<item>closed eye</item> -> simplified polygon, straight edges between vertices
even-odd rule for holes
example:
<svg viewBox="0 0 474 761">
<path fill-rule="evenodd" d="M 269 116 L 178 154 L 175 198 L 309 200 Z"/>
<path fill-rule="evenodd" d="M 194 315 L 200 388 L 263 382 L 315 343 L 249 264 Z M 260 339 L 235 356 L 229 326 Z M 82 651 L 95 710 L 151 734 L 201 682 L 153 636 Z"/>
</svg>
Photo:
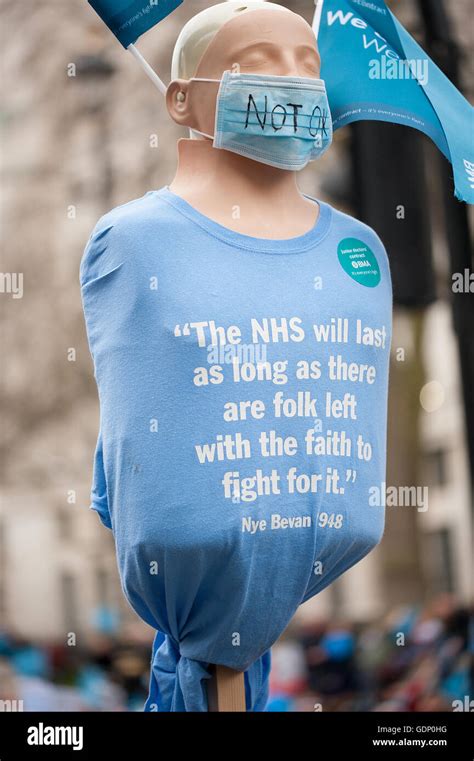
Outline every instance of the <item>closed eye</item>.
<svg viewBox="0 0 474 761">
<path fill-rule="evenodd" d="M 249 61 L 244 64 L 240 64 L 240 70 L 250 69 L 254 69 L 258 68 L 262 66 L 267 66 L 270 62 L 266 59 L 260 57 L 253 60 Z"/>
</svg>

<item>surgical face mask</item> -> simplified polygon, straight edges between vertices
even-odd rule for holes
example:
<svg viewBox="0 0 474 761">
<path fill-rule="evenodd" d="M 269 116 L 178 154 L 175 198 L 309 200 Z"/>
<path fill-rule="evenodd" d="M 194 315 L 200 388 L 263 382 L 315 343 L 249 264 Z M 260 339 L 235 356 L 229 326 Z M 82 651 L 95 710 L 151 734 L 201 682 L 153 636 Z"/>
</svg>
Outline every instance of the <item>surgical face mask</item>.
<svg viewBox="0 0 474 761">
<path fill-rule="evenodd" d="M 211 139 L 215 148 L 224 149 L 272 166 L 287 170 L 301 170 L 310 162 L 320 157 L 332 142 L 332 121 L 324 81 L 312 78 L 233 73 L 226 71 L 221 80 L 198 78 L 192 80 L 203 82 L 220 82 L 216 108 L 215 132 L 212 136 L 197 130 L 193 131 Z"/>
</svg>

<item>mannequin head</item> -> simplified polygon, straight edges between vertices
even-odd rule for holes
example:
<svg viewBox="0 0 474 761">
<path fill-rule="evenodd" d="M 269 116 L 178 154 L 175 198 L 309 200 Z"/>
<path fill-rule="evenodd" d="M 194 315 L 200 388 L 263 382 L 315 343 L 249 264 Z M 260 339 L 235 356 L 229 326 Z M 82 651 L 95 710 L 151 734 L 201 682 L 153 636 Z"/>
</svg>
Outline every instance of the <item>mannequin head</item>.
<svg viewBox="0 0 474 761">
<path fill-rule="evenodd" d="M 192 77 L 220 80 L 224 71 L 319 78 L 320 70 L 320 61 L 315 37 L 312 29 L 302 17 L 283 7 L 269 2 L 232 0 L 212 7 L 194 17 L 184 28 L 176 45 L 173 61 L 172 73 L 173 79 L 167 91 L 167 104 L 170 115 L 176 123 L 212 135 L 214 130 L 216 103 L 219 84 L 193 81 Z"/>
</svg>

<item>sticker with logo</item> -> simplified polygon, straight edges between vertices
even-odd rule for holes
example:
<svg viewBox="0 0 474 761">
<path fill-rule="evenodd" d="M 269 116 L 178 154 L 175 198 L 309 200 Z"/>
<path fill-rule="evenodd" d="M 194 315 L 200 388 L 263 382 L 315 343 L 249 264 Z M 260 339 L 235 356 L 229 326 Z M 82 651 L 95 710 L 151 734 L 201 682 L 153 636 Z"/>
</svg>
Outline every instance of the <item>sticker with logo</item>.
<svg viewBox="0 0 474 761">
<path fill-rule="evenodd" d="M 338 258 L 342 267 L 349 276 L 356 282 L 364 286 L 372 288 L 377 286 L 380 282 L 381 276 L 379 265 L 375 255 L 368 245 L 356 238 L 345 238 L 338 244 Z"/>
</svg>

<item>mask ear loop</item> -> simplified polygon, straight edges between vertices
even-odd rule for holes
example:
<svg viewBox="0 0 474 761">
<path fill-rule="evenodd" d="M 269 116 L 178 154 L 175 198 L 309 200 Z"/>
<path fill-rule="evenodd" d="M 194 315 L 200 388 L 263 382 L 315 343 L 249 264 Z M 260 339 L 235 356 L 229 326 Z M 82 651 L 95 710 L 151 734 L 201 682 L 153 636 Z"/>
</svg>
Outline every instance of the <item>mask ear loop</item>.
<svg viewBox="0 0 474 761">
<path fill-rule="evenodd" d="M 206 133 L 200 131 L 194 128 L 189 128 L 191 133 L 196 133 L 205 137 L 212 141 L 214 141 L 215 138 L 213 136 Z"/>
<path fill-rule="evenodd" d="M 219 79 L 212 78 L 208 78 L 192 77 L 190 81 L 206 82 L 217 83 L 221 82 L 221 80 Z"/>
<path fill-rule="evenodd" d="M 158 75 L 149 64 L 134 44 L 130 44 L 127 49 L 134 57 L 142 69 L 162 95 L 165 96 L 168 88 Z"/>
<path fill-rule="evenodd" d="M 192 77 L 190 81 L 206 82 L 215 83 L 220 83 L 221 81 L 220 79 L 208 78 Z M 215 137 L 206 133 L 200 131 L 194 128 L 190 128 L 190 132 L 198 134 L 209 139 L 210 140 L 214 141 Z"/>
</svg>

